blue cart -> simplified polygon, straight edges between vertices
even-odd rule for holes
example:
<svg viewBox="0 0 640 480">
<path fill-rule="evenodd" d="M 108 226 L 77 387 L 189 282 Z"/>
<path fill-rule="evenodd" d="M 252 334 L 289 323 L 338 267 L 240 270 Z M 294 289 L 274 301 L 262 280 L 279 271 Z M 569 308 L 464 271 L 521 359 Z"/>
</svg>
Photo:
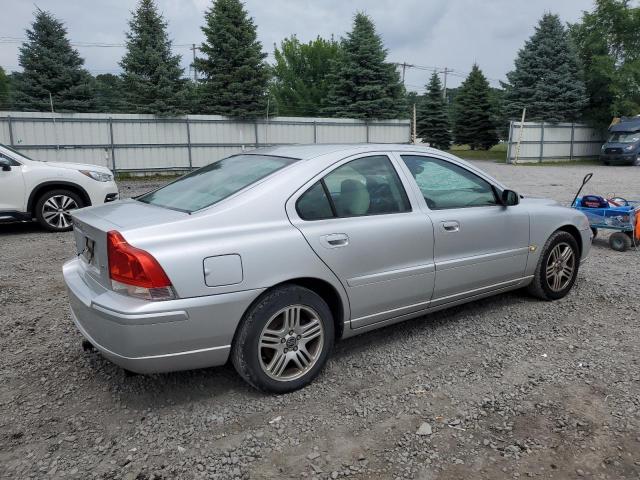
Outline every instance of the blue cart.
<svg viewBox="0 0 640 480">
<path fill-rule="evenodd" d="M 616 231 L 609 236 L 609 244 L 611 248 L 617 251 L 625 251 L 632 246 L 637 244 L 637 238 L 636 231 L 638 224 L 638 217 L 640 214 L 640 201 L 635 201 L 618 198 L 613 199 L 616 205 L 607 204 L 606 206 L 595 207 L 590 204 L 588 205 L 583 202 L 584 197 L 579 197 L 580 192 L 584 186 L 591 178 L 593 174 L 590 173 L 583 178 L 583 183 L 575 197 L 571 206 L 576 209 L 581 211 L 587 216 L 595 238 L 599 229 L 606 229 Z"/>
</svg>

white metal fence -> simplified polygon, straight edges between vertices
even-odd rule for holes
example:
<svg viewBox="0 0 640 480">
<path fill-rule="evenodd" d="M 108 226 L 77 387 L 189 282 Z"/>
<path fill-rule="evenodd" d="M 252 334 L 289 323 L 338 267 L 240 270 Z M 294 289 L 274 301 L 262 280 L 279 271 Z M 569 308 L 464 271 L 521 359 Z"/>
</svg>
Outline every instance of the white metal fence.
<svg viewBox="0 0 640 480">
<path fill-rule="evenodd" d="M 583 157 L 597 157 L 600 151 L 600 147 L 604 143 L 603 132 L 594 129 L 582 124 L 566 123 L 552 124 L 548 123 L 524 122 L 522 131 L 520 121 L 512 121 L 510 124 L 507 163 L 513 162 L 517 154 L 519 138 L 522 133 L 519 150 L 518 161 L 539 162 L 545 160 L 571 160 Z"/>
<path fill-rule="evenodd" d="M 248 121 L 235 120 L 219 116 L 191 115 L 175 118 L 161 118 L 150 115 L 124 114 L 65 114 L 18 112 L 0 112 L 0 143 L 9 145 L 31 157 L 42 160 L 87 163 L 106 166 L 115 171 L 144 171 L 187 170 L 205 165 L 234 153 L 263 146 L 308 143 L 408 143 L 410 139 L 410 120 L 367 121 L 348 119 L 281 117 Z"/>
</svg>

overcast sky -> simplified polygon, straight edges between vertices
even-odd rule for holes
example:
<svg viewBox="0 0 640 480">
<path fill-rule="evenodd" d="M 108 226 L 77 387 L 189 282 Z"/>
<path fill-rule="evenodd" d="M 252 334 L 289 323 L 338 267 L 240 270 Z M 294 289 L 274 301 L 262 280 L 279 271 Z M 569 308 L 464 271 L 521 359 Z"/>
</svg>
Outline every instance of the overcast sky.
<svg viewBox="0 0 640 480">
<path fill-rule="evenodd" d="M 350 29 L 354 12 L 361 9 L 372 17 L 388 49 L 388 60 L 426 67 L 447 67 L 455 70 L 448 80 L 450 86 L 458 85 L 462 76 L 476 61 L 495 87 L 513 66 L 514 56 L 533 31 L 534 25 L 545 12 L 558 13 L 564 22 L 576 22 L 584 11 L 592 8 L 593 0 L 308 0 L 246 0 L 245 6 L 257 25 L 259 38 L 272 60 L 273 44 L 292 34 L 304 41 L 320 36 L 340 38 Z M 8 71 L 18 70 L 18 42 L 33 19 L 34 3 L 44 10 L 48 10 L 65 23 L 71 41 L 122 45 L 130 12 L 135 6 L 135 0 L 0 0 L 0 65 Z M 182 55 L 186 75 L 192 55 L 189 44 L 202 42 L 203 14 L 212 0 L 156 0 L 169 25 L 169 31 L 177 52 Z M 120 46 L 104 47 L 76 46 L 86 62 L 86 68 L 95 74 L 120 71 L 118 62 L 125 50 Z M 408 90 L 421 91 L 431 72 L 425 69 L 407 68 L 405 82 Z"/>
</svg>

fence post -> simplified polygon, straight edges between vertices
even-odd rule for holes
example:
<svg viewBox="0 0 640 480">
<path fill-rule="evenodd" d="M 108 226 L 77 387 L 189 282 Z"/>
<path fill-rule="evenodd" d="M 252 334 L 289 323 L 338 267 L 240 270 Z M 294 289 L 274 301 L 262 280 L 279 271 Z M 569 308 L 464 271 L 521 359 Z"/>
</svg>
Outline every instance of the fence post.
<svg viewBox="0 0 640 480">
<path fill-rule="evenodd" d="M 369 128 L 369 124 L 367 120 L 365 118 L 366 135 L 366 143 L 369 143 L 369 134 L 370 136 Z"/>
<path fill-rule="evenodd" d="M 573 160 L 574 142 L 575 129 L 575 125 L 572 121 L 571 127 L 571 131 L 570 150 L 570 161 Z"/>
<path fill-rule="evenodd" d="M 544 122 L 545 121 L 541 122 L 541 134 L 540 147 L 540 151 L 539 162 L 541 162 L 543 161 L 544 151 Z"/>
<path fill-rule="evenodd" d="M 114 141 L 113 124 L 112 117 L 109 117 L 109 126 L 110 140 L 110 144 L 112 160 L 112 170 L 115 176 L 116 172 L 117 174 L 116 165 L 115 150 Z"/>
<path fill-rule="evenodd" d="M 191 137 L 190 130 L 190 123 L 189 118 L 187 115 L 186 122 L 187 144 L 188 150 L 188 154 L 189 170 L 191 171 L 193 170 L 192 153 Z"/>
<path fill-rule="evenodd" d="M 13 147 L 14 145 L 14 140 L 12 124 L 12 119 L 10 115 L 7 116 L 8 124 L 9 136 L 10 146 Z"/>
<path fill-rule="evenodd" d="M 255 147 L 258 148 L 259 146 L 259 140 L 258 123 L 257 118 L 254 122 L 254 127 L 255 143 Z"/>
<path fill-rule="evenodd" d="M 507 154 L 506 163 L 511 165 L 511 153 L 512 145 L 513 125 L 513 120 L 509 120 L 509 132 L 508 137 Z"/>
<path fill-rule="evenodd" d="M 317 142 L 317 121 L 314 120 L 313 123 L 313 143 L 316 144 Z"/>
</svg>

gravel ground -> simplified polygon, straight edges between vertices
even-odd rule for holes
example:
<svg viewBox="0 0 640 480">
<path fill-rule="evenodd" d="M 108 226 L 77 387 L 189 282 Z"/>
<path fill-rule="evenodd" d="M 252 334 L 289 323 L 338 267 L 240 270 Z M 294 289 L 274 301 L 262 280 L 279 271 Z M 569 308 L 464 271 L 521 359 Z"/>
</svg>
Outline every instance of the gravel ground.
<svg viewBox="0 0 640 480">
<path fill-rule="evenodd" d="M 230 367 L 131 378 L 96 353 L 83 353 L 80 336 L 70 320 L 60 265 L 74 254 L 71 234 L 47 234 L 30 224 L 0 225 L 2 256 L 0 270 L 0 476 L 5 478 L 160 479 L 185 478 L 249 479 L 294 478 L 421 479 L 566 478 L 640 479 L 640 312 L 638 251 L 618 253 L 609 249 L 604 238 L 598 238 L 571 294 L 563 300 L 544 304 L 515 291 L 339 342 L 323 374 L 305 390 L 282 396 L 261 395 L 243 383 Z M 516 167 L 478 161 L 479 165 L 519 192 L 549 196 L 568 203 L 586 171 L 595 173 L 589 192 L 639 196 L 640 169 L 572 166 Z M 122 182 L 122 194 L 128 195 L 153 187 L 153 182 Z"/>
</svg>

